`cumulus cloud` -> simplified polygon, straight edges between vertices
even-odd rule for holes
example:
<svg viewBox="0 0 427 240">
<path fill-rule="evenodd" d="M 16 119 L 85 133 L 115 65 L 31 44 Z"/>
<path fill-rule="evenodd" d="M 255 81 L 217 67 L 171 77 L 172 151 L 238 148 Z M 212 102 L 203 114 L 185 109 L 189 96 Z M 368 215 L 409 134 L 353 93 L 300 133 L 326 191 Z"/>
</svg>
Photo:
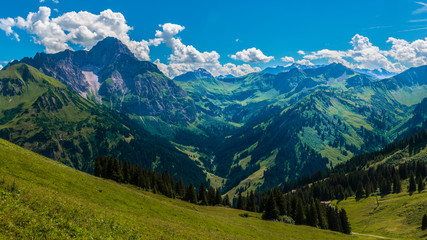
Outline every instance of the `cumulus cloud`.
<svg viewBox="0 0 427 240">
<path fill-rule="evenodd" d="M 4 31 L 8 36 L 13 35 L 14 38 L 19 41 L 19 36 L 14 30 L 14 28 L 22 29 L 33 36 L 34 42 L 44 46 L 47 53 L 54 53 L 68 49 L 70 49 L 69 43 L 76 44 L 89 49 L 95 45 L 99 41 L 107 37 L 113 37 L 117 38 L 127 45 L 137 58 L 143 60 L 149 60 L 149 47 L 151 43 L 145 40 L 139 41 L 130 40 L 128 33 L 133 28 L 128 26 L 124 17 L 121 13 L 110 10 L 106 10 L 97 15 L 84 11 L 76 12 L 72 11 L 55 18 L 51 18 L 51 9 L 47 7 L 40 7 L 38 12 L 30 12 L 26 18 L 21 17 L 0 19 L 0 29 Z"/>
<path fill-rule="evenodd" d="M 58 2 L 59 4 L 59 0 L 51 0 L 52 2 L 57 4 Z M 39 0 L 40 3 L 42 3 L 46 2 L 46 0 Z"/>
<path fill-rule="evenodd" d="M 409 42 L 405 40 L 390 37 L 386 42 L 392 44 L 391 49 L 387 50 L 382 50 L 370 42 L 369 38 L 356 34 L 350 42 L 353 48 L 351 49 L 341 51 L 325 49 L 312 52 L 303 56 L 303 59 L 312 61 L 314 60 L 325 59 L 330 63 L 340 63 L 351 68 L 374 69 L 384 69 L 391 72 L 400 72 L 410 67 L 415 67 L 423 65 L 427 65 L 427 39 L 420 39 L 413 42 Z"/>
<path fill-rule="evenodd" d="M 286 57 L 282 57 L 281 60 L 281 61 L 285 62 L 289 62 L 294 63 L 295 61 L 293 57 L 285 56 Z"/>
<path fill-rule="evenodd" d="M 154 63 L 158 66 L 160 70 L 168 76 L 173 77 L 185 73 L 189 71 L 193 71 L 199 68 L 203 68 L 211 72 L 214 76 L 231 74 L 235 76 L 239 76 L 260 70 L 262 69 L 251 67 L 249 64 L 237 65 L 229 63 L 222 65 L 219 61 L 220 55 L 215 51 L 205 52 L 201 52 L 191 45 L 185 45 L 176 35 L 186 28 L 177 24 L 167 23 L 159 26 L 163 29 L 161 30 L 156 30 L 155 39 L 150 40 L 150 43 L 155 46 L 163 43 L 171 49 L 172 53 L 168 58 L 168 64 L 162 63 L 158 58 Z"/>
<path fill-rule="evenodd" d="M 301 55 L 305 55 L 305 52 L 303 50 L 299 50 L 297 53 Z"/>
<path fill-rule="evenodd" d="M 310 66 L 314 65 L 312 62 L 306 59 L 304 59 L 296 61 L 297 64 Z"/>
<path fill-rule="evenodd" d="M 262 51 L 254 47 L 252 48 L 247 49 L 234 53 L 236 54 L 229 56 L 233 59 L 242 61 L 250 63 L 269 62 L 275 58 L 272 56 L 267 56 L 262 53 Z"/>
<path fill-rule="evenodd" d="M 3 66 L 1 64 L 0 66 L 0 70 L 2 70 Z"/>
</svg>

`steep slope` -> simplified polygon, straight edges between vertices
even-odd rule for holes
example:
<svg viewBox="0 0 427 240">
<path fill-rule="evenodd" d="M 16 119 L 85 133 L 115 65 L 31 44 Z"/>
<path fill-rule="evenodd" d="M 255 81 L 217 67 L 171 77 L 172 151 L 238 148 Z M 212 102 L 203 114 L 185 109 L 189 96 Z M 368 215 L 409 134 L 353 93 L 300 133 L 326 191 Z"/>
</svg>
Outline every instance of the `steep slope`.
<svg viewBox="0 0 427 240">
<path fill-rule="evenodd" d="M 196 117 L 194 104 L 184 91 L 171 80 L 164 76 L 152 62 L 137 60 L 127 47 L 116 38 L 106 38 L 93 47 L 90 51 L 78 51 L 74 52 L 69 50 L 55 54 L 38 53 L 34 58 L 25 58 L 20 61 L 15 61 L 10 64 L 25 63 L 34 67 L 47 75 L 55 78 L 69 86 L 82 96 L 103 103 L 112 109 L 129 115 L 158 117 L 167 123 L 184 124 L 194 121 Z"/>
<path fill-rule="evenodd" d="M 358 87 L 353 87 L 336 90 L 329 88 L 321 88 L 293 104 L 283 108 L 279 111 L 265 111 L 228 139 L 218 152 L 217 157 L 218 166 L 216 174 L 229 179 L 223 189 L 232 195 L 237 189 L 252 190 L 262 187 L 269 188 L 288 180 L 293 180 L 319 169 L 325 168 L 346 160 L 361 152 L 375 150 L 396 139 L 409 129 L 413 129 L 425 120 L 425 114 L 416 112 L 423 112 L 424 101 L 420 103 L 423 98 L 427 96 L 427 79 L 425 75 L 426 67 L 413 68 L 395 77 L 377 82 L 364 81 L 356 80 Z M 352 72 L 335 64 L 336 71 L 329 72 L 328 68 L 314 69 L 293 73 L 308 76 L 321 76 L 326 74 L 332 77 L 334 84 L 347 82 L 355 77 L 348 78 L 344 81 L 340 81 L 338 76 L 348 75 Z"/>
<path fill-rule="evenodd" d="M 56 80 L 41 73 L 34 68 L 24 64 L 16 64 L 0 71 L 0 136 L 19 145 L 48 157 L 62 162 L 77 169 L 89 172 L 93 171 L 95 157 L 101 155 L 110 155 L 136 163 L 147 168 L 152 168 L 160 171 L 167 170 L 177 176 L 183 176 L 188 181 L 198 182 L 205 180 L 205 174 L 186 156 L 178 151 L 166 141 L 149 134 L 135 123 L 126 117 L 81 97 L 69 88 Z"/>
<path fill-rule="evenodd" d="M 102 179 L 80 172 L 16 146 L 0 139 L 0 176 L 4 180 L 0 182 L 1 199 L 0 204 L 0 238 L 9 239 L 24 239 L 35 238 L 58 239 L 104 239 L 109 238 L 120 239 L 265 239 L 266 235 L 270 239 L 281 239 L 285 236 L 290 239 L 367 239 L 364 237 L 352 236 L 305 226 L 298 226 L 269 221 L 260 220 L 260 214 L 248 213 L 250 217 L 245 218 L 239 216 L 243 211 L 220 207 L 205 207 L 167 198 L 125 185 L 120 185 L 111 181 Z"/>
</svg>

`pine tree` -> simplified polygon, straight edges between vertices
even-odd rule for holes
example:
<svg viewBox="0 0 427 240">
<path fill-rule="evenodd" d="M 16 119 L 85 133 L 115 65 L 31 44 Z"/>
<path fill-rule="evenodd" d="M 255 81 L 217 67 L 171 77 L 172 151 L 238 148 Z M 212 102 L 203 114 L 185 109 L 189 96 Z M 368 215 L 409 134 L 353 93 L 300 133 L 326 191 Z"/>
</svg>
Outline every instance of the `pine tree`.
<svg viewBox="0 0 427 240">
<path fill-rule="evenodd" d="M 102 171 L 103 158 L 99 156 L 97 158 L 96 156 L 94 171 L 94 175 L 98 177 L 103 177 L 102 175 L 103 169 Z"/>
<path fill-rule="evenodd" d="M 409 192 L 412 194 L 415 190 L 416 192 L 416 184 L 413 173 L 411 173 L 409 184 Z"/>
<path fill-rule="evenodd" d="M 196 199 L 195 189 L 193 184 L 189 184 L 186 191 L 185 190 L 185 195 L 184 200 L 185 200 L 192 203 L 197 203 L 197 197 Z"/>
<path fill-rule="evenodd" d="M 393 193 L 400 193 L 402 189 L 401 188 L 401 183 L 400 178 L 398 174 L 395 174 L 395 176 L 393 182 Z"/>
<path fill-rule="evenodd" d="M 422 224 L 421 228 L 422 230 L 426 230 L 427 228 L 427 215 L 425 214 L 424 213 L 422 220 Z"/>
<path fill-rule="evenodd" d="M 231 205 L 231 203 L 228 195 L 225 195 L 222 202 L 223 205 L 226 206 L 230 207 Z"/>
<path fill-rule="evenodd" d="M 128 161 L 127 160 L 124 162 L 123 169 L 123 182 L 125 183 L 129 183 L 131 178 L 131 174 L 130 165 Z"/>
<path fill-rule="evenodd" d="M 328 226 L 330 230 L 335 231 L 341 231 L 341 224 L 339 216 L 337 212 L 334 207 L 328 207 L 327 206 L 326 211 L 328 222 Z"/>
<path fill-rule="evenodd" d="M 327 220 L 325 218 L 326 214 L 325 212 L 325 208 L 323 204 L 318 200 L 315 201 L 316 208 L 318 215 L 318 223 L 319 227 L 323 229 L 327 229 L 328 228 L 327 224 Z"/>
<path fill-rule="evenodd" d="M 222 198 L 219 188 L 216 189 L 215 205 L 219 205 L 222 204 Z"/>
<path fill-rule="evenodd" d="M 309 210 L 306 216 L 306 220 L 307 224 L 311 226 L 316 227 L 318 223 L 318 215 L 314 201 L 313 200 L 308 209 L 310 209 Z"/>
<path fill-rule="evenodd" d="M 179 198 L 180 196 L 181 198 L 185 196 L 185 189 L 184 185 L 183 180 L 181 177 L 178 181 L 177 183 L 176 181 L 175 188 L 175 192 Z"/>
<path fill-rule="evenodd" d="M 351 233 L 351 229 L 346 212 L 344 209 L 345 208 L 342 208 L 339 215 L 340 215 L 341 224 L 342 230 L 342 232 L 346 234 L 350 234 Z"/>
<path fill-rule="evenodd" d="M 243 210 L 245 209 L 244 202 L 241 192 L 239 192 L 237 201 L 236 206 L 237 209 L 241 209 Z"/>
<path fill-rule="evenodd" d="M 211 185 L 208 190 L 207 198 L 208 200 L 209 205 L 213 206 L 214 204 L 215 206 L 216 198 L 216 194 L 215 190 Z"/>
<path fill-rule="evenodd" d="M 357 186 L 356 195 L 356 199 L 358 199 L 362 198 L 365 193 L 364 192 L 363 186 L 361 182 L 359 182 Z"/>
<path fill-rule="evenodd" d="M 422 177 L 420 176 L 418 179 L 418 192 L 422 192 L 424 189 L 424 182 Z"/>
<path fill-rule="evenodd" d="M 204 205 L 208 205 L 207 194 L 206 195 L 206 190 L 205 186 L 203 182 L 202 181 L 198 190 L 197 201 L 198 199 L 199 204 Z"/>
<path fill-rule="evenodd" d="M 299 197 L 297 200 L 296 207 L 295 220 L 295 224 L 300 225 L 305 224 L 305 219 L 304 212 L 303 208 L 302 201 Z"/>
<path fill-rule="evenodd" d="M 275 220 L 278 218 L 279 214 L 279 212 L 276 205 L 273 194 L 271 192 L 266 203 L 265 210 L 262 216 L 263 219 L 268 220 Z"/>
<path fill-rule="evenodd" d="M 256 210 L 255 201 L 255 197 L 253 191 L 249 191 L 251 192 L 247 194 L 247 196 L 246 201 L 247 199 L 246 206 L 246 210 L 249 211 L 255 212 Z"/>
</svg>

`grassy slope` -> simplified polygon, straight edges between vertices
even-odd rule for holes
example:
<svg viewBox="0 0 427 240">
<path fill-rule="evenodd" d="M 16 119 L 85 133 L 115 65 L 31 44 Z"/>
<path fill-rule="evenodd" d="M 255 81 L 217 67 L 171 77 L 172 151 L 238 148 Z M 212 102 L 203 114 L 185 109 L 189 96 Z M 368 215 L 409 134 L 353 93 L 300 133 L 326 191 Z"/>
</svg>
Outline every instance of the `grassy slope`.
<svg viewBox="0 0 427 240">
<path fill-rule="evenodd" d="M 338 203 L 339 208 L 344 207 L 347 211 L 353 232 L 378 235 L 386 237 L 404 239 L 418 239 L 427 237 L 427 231 L 421 231 L 420 227 L 423 214 L 427 213 L 427 192 L 425 189 L 422 193 L 415 192 L 411 197 L 407 191 L 399 194 L 391 194 L 384 197 L 385 198 L 378 197 L 380 206 L 377 208 L 376 200 L 374 196 L 356 201 L 353 197 Z M 406 190 L 404 186 L 404 191 Z"/>
<path fill-rule="evenodd" d="M 0 238 L 30 238 L 65 239 L 69 238 L 138 239 L 263 239 L 358 239 L 359 237 L 345 235 L 304 226 L 294 226 L 276 222 L 262 221 L 259 214 L 249 213 L 252 217 L 244 218 L 239 216 L 243 211 L 219 207 L 202 207 L 142 191 L 130 186 L 122 185 L 95 177 L 75 170 L 4 141 L 0 139 L 0 175 L 6 182 L 0 184 Z M 11 191 L 7 188 L 15 180 L 19 191 Z"/>
<path fill-rule="evenodd" d="M 378 235 L 393 238 L 412 239 L 423 238 L 427 238 L 427 231 L 420 231 L 422 214 L 427 214 L 427 189 L 420 193 L 415 192 L 411 197 L 407 191 L 408 179 L 402 183 L 402 193 L 398 194 L 390 194 L 384 197 L 378 197 L 380 205 L 377 209 L 376 198 L 373 196 L 356 201 L 354 197 L 334 204 L 346 208 L 353 231 L 358 233 Z M 408 148 L 397 151 L 375 164 L 387 164 L 398 165 L 399 163 L 423 160 L 427 159 L 427 148 L 424 148 L 414 155 L 409 155 Z"/>
</svg>

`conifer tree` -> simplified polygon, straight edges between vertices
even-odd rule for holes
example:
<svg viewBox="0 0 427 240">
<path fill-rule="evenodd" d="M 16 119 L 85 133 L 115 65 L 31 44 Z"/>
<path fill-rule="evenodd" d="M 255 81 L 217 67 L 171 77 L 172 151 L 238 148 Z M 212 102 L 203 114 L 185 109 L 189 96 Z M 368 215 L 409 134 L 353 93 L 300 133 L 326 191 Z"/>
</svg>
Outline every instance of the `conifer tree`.
<svg viewBox="0 0 427 240">
<path fill-rule="evenodd" d="M 412 193 L 415 191 L 416 191 L 416 184 L 413 173 L 411 173 L 409 183 L 409 192 Z"/>
<path fill-rule="evenodd" d="M 245 209 L 244 202 L 241 192 L 239 192 L 237 201 L 236 206 L 237 209 L 241 209 L 243 210 Z"/>
<path fill-rule="evenodd" d="M 196 199 L 195 189 L 193 184 L 189 184 L 186 191 L 185 190 L 185 195 L 184 200 L 185 200 L 192 203 L 197 203 L 197 197 Z"/>
<path fill-rule="evenodd" d="M 214 204 L 215 206 L 216 200 L 216 194 L 215 190 L 211 185 L 208 189 L 207 197 L 209 205 L 213 206 Z"/>
<path fill-rule="evenodd" d="M 393 182 L 393 193 L 400 193 L 402 189 L 401 188 L 401 183 L 400 178 L 398 174 L 395 174 Z"/>
<path fill-rule="evenodd" d="M 199 204 L 204 205 L 208 205 L 207 194 L 206 195 L 206 190 L 205 186 L 203 182 L 202 181 L 198 190 L 198 194 L 197 199 L 199 203 Z"/>
<path fill-rule="evenodd" d="M 223 205 L 226 206 L 230 207 L 231 205 L 230 199 L 229 199 L 228 195 L 225 195 L 222 202 Z"/>
<path fill-rule="evenodd" d="M 342 232 L 346 234 L 350 234 L 351 233 L 351 229 L 346 212 L 344 209 L 345 208 L 342 208 L 339 215 L 340 215 L 341 224 L 342 230 Z"/>
<path fill-rule="evenodd" d="M 175 188 L 175 192 L 177 196 L 182 198 L 183 197 L 185 196 L 185 189 L 184 185 L 183 180 L 181 177 L 178 181 L 177 183 L 176 181 Z"/>
<path fill-rule="evenodd" d="M 255 212 L 256 210 L 255 201 L 255 197 L 253 191 L 249 191 L 251 192 L 247 194 L 247 196 L 246 201 L 247 199 L 246 206 L 246 210 L 249 211 Z"/>
<path fill-rule="evenodd" d="M 425 186 L 424 183 L 423 178 L 420 176 L 418 179 L 418 192 L 422 192 L 423 191 Z"/>
<path fill-rule="evenodd" d="M 424 213 L 422 220 L 422 224 L 421 228 L 422 230 L 426 230 L 427 228 L 427 215 L 425 214 Z"/>
<path fill-rule="evenodd" d="M 309 210 L 306 216 L 306 221 L 308 225 L 315 227 L 318 225 L 318 215 L 316 207 L 314 202 L 313 200 L 309 207 Z"/>
<path fill-rule="evenodd" d="M 279 212 L 276 205 L 273 194 L 271 192 L 266 203 L 265 210 L 262 216 L 263 219 L 268 220 L 275 220 L 278 218 L 279 214 Z"/>
<path fill-rule="evenodd" d="M 128 183 L 130 182 L 131 174 L 130 165 L 128 161 L 127 160 L 124 162 L 123 169 L 123 181 L 124 183 Z"/>
<path fill-rule="evenodd" d="M 98 177 L 103 177 L 102 174 L 103 170 L 102 169 L 103 160 L 102 157 L 98 157 L 100 156 L 96 157 L 94 171 L 94 175 Z"/>
<path fill-rule="evenodd" d="M 304 211 L 302 203 L 302 200 L 299 198 L 298 197 L 296 204 L 295 222 L 295 224 L 300 225 L 305 224 L 305 220 Z"/>
<path fill-rule="evenodd" d="M 361 182 L 359 182 L 357 186 L 356 195 L 356 199 L 358 199 L 362 198 L 365 193 L 364 192 L 363 186 Z"/>
<path fill-rule="evenodd" d="M 222 204 L 222 198 L 219 188 L 216 189 L 215 205 L 219 205 Z"/>
</svg>

